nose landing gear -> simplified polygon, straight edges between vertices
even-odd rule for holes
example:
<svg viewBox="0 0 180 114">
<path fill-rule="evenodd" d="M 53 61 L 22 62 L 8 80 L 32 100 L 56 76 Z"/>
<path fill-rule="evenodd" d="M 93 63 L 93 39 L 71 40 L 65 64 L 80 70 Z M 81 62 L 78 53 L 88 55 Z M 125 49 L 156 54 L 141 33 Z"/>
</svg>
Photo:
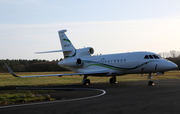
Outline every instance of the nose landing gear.
<svg viewBox="0 0 180 114">
<path fill-rule="evenodd" d="M 152 81 L 150 81 L 149 80 L 148 85 L 154 85 L 156 84 Z"/>
<path fill-rule="evenodd" d="M 152 80 L 152 75 L 153 77 L 152 73 L 149 73 L 149 74 L 147 79 L 151 79 L 148 83 L 148 85 L 152 86 L 150 85 L 155 85 L 155 84 Z"/>
</svg>

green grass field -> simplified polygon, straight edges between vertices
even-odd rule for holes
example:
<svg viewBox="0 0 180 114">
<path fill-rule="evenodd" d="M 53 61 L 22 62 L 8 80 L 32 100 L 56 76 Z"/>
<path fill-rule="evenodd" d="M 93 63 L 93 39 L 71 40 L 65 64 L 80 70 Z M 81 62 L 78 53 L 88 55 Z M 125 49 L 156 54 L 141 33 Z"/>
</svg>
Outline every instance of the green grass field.
<svg viewBox="0 0 180 114">
<path fill-rule="evenodd" d="M 30 102 L 43 101 L 47 100 L 45 96 L 38 97 L 32 96 L 35 94 L 39 94 L 41 95 L 50 92 L 55 91 L 53 90 L 4 90 L 6 89 L 19 86 L 34 86 L 57 85 L 76 84 L 81 84 L 81 82 L 83 78 L 83 76 L 67 76 L 59 77 L 55 76 L 51 77 L 47 77 L 29 78 L 20 78 L 14 77 L 8 73 L 0 73 L 0 105 L 14 104 L 19 103 Z M 148 74 L 144 74 L 141 78 L 141 75 L 133 74 L 128 74 L 130 75 L 118 76 L 117 75 L 117 80 L 120 84 L 121 81 L 132 81 L 147 80 L 147 81 L 150 79 L 147 79 Z M 165 74 L 163 75 L 156 75 L 156 73 L 153 77 L 153 80 L 157 80 L 176 79 L 180 79 L 180 71 L 168 71 L 170 72 L 165 72 Z M 67 73 L 73 73 L 71 72 L 17 72 L 16 74 L 21 76 L 26 75 L 38 75 L 51 74 L 55 74 L 60 73 L 58 74 Z M 100 83 L 105 82 L 109 83 L 109 81 L 110 77 L 94 77 L 90 76 L 87 78 L 91 80 L 91 84 L 96 83 Z M 22 98 L 18 97 L 20 96 L 25 96 Z M 51 100 L 56 100 L 52 98 L 51 98 Z"/>
</svg>

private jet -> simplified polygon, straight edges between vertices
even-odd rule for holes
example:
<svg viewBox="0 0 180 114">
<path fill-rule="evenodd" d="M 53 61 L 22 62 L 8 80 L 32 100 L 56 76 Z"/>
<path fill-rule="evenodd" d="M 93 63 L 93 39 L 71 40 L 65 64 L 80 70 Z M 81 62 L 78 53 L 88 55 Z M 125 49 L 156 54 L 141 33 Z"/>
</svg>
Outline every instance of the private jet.
<svg viewBox="0 0 180 114">
<path fill-rule="evenodd" d="M 16 75 L 6 63 L 5 64 L 8 70 L 13 76 L 18 77 L 24 78 L 35 77 L 60 76 L 59 77 L 63 76 L 72 75 L 83 75 L 84 77 L 82 81 L 83 85 L 90 85 L 90 80 L 86 78 L 89 76 L 100 76 L 98 77 L 110 76 L 110 83 L 117 83 L 116 76 L 120 76 L 128 74 L 149 74 L 147 78 L 151 80 L 148 83 L 148 85 L 154 85 L 156 84 L 152 81 L 152 77 L 154 73 L 160 74 L 164 74 L 165 70 L 166 71 L 172 70 L 178 67 L 176 64 L 161 57 L 155 53 L 151 52 L 135 52 L 121 53 L 115 54 L 99 55 L 93 56 L 94 50 L 92 47 L 87 47 L 80 49 L 76 49 L 68 38 L 65 33 L 68 30 L 60 30 L 58 32 L 62 48 L 62 50 L 49 51 L 41 52 L 37 52 L 37 54 L 48 53 L 59 52 L 63 52 L 64 57 L 65 58 L 58 63 L 59 66 L 75 72 L 76 73 L 60 74 L 39 75 L 31 76 L 20 76 Z"/>
</svg>

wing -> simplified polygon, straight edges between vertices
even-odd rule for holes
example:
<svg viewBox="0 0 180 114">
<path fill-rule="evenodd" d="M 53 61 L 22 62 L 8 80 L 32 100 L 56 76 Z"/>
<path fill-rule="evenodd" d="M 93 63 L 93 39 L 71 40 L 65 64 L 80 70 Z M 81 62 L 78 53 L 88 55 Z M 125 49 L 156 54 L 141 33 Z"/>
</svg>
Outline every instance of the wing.
<svg viewBox="0 0 180 114">
<path fill-rule="evenodd" d="M 62 74 L 54 74 L 44 75 L 40 75 L 26 76 L 19 76 L 14 73 L 9 66 L 5 63 L 6 66 L 8 70 L 11 74 L 12 75 L 15 77 L 27 78 L 32 77 L 43 77 L 56 76 L 60 76 L 58 77 L 69 75 L 100 75 L 107 74 L 110 72 L 104 71 L 100 71 L 90 72 L 80 73 L 76 73 Z"/>
</svg>

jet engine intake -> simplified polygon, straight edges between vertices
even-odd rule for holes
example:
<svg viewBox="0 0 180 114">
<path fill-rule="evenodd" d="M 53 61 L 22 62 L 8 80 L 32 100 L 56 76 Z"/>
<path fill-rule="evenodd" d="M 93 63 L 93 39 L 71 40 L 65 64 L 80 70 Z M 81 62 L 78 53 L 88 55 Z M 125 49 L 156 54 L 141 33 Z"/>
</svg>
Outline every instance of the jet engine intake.
<svg viewBox="0 0 180 114">
<path fill-rule="evenodd" d="M 94 53 L 94 49 L 93 48 L 89 48 L 89 53 L 92 54 Z"/>
</svg>

